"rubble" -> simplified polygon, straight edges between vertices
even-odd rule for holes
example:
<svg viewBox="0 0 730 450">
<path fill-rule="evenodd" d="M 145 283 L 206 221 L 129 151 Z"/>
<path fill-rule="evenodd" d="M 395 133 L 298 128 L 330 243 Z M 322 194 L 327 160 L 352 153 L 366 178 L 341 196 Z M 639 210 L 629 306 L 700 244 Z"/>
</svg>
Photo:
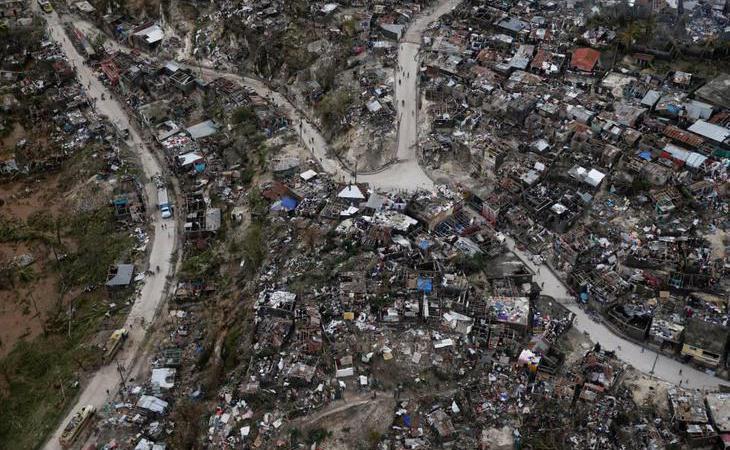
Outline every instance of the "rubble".
<svg viewBox="0 0 730 450">
<path fill-rule="evenodd" d="M 317 115 L 338 159 L 354 174 L 351 182 L 328 175 L 299 142 L 302 127 L 271 101 L 221 75 L 207 82 L 191 68 L 138 51 L 100 52 L 98 76 L 112 87 L 177 179 L 182 195 L 179 213 L 184 222 L 181 269 L 171 286 L 174 310 L 161 324 L 145 382 L 123 387 L 120 401 L 99 425 L 107 442 L 121 435 L 141 449 L 164 445 L 167 435 L 192 427 L 192 441 L 204 448 L 262 448 L 315 446 L 328 438 L 326 424 L 376 448 L 665 448 L 681 444 L 714 445 L 725 437 L 724 394 L 671 387 L 665 400 L 673 412 L 668 416 L 636 404 L 625 381 L 635 371 L 608 349 L 572 328 L 579 307 L 625 340 L 727 380 L 728 207 L 727 194 L 730 123 L 722 74 L 698 89 L 699 73 L 653 70 L 656 52 L 631 50 L 635 40 L 589 16 L 577 3 L 462 2 L 427 30 L 419 79 L 426 132 L 418 144 L 418 160 L 433 174 L 454 182 L 427 190 L 389 193 L 357 180 L 357 171 L 371 171 L 395 158 L 384 151 L 396 124 L 395 44 L 425 3 L 345 4 L 315 2 L 299 11 L 280 1 L 224 3 L 191 36 L 192 52 L 219 66 L 250 65 L 250 47 L 222 38 L 220 22 L 241 24 L 268 39 L 287 59 L 265 69 L 287 81 L 280 90 L 309 116 Z M 57 94 L 71 106 L 53 119 L 69 138 L 67 153 L 98 137 L 80 89 Z M 107 18 L 118 38 L 163 54 L 173 48 L 162 25 Z M 357 419 L 360 408 L 387 408 L 386 425 L 341 426 L 343 414 Z M 692 40 L 723 22 L 719 9 L 712 16 L 695 14 L 686 22 Z M 541 271 L 550 272 L 571 289 L 571 298 L 549 298 Z M 108 287 L 131 285 L 136 266 L 122 263 L 110 272 Z M 120 194 L 113 204 L 124 221 L 140 217 L 131 193 Z M 3 163 L 3 173 L 33 169 L 16 160 Z M 26 94 L 45 89 L 43 83 L 23 83 Z M 344 61 L 344 69 L 329 77 L 319 73 Z M 317 31 L 305 40 L 300 34 L 305 25 Z M 292 41 L 285 49 L 277 41 L 290 32 Z M 201 430 L 183 411 L 193 410 Z M 141 247 L 147 243 L 142 229 L 136 235 Z M 362 153 L 363 141 L 379 151 Z"/>
</svg>

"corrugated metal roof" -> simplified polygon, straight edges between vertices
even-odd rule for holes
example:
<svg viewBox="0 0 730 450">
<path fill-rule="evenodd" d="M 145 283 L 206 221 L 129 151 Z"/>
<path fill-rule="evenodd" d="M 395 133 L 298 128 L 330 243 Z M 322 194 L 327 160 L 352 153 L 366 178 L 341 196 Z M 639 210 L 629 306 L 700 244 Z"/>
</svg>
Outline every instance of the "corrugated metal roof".
<svg viewBox="0 0 730 450">
<path fill-rule="evenodd" d="M 649 90 L 641 100 L 641 104 L 648 107 L 653 108 L 661 97 L 661 92 L 654 90 Z"/>
<path fill-rule="evenodd" d="M 663 131 L 664 135 L 672 139 L 685 144 L 692 147 L 698 147 L 704 144 L 705 140 L 701 137 L 691 133 L 685 131 L 677 127 L 672 125 L 667 125 Z"/>
<path fill-rule="evenodd" d="M 672 144 L 667 144 L 663 150 L 668 153 L 675 159 L 683 162 L 688 166 L 692 168 L 699 168 L 707 159 L 707 157 L 698 153 L 689 151 L 681 148 Z"/>
<path fill-rule="evenodd" d="M 214 121 L 210 120 L 205 121 L 189 127 L 186 130 L 190 135 L 193 139 L 199 139 L 210 136 L 214 134 L 218 131 L 218 126 Z"/>
<path fill-rule="evenodd" d="M 600 52 L 591 48 L 579 48 L 573 51 L 571 62 L 571 66 L 583 71 L 591 72 L 592 71 L 599 59 L 601 54 Z"/>
<path fill-rule="evenodd" d="M 714 141 L 722 143 L 726 141 L 730 138 L 730 129 L 707 122 L 703 120 L 699 120 L 687 129 L 690 131 L 698 134 Z"/>
</svg>

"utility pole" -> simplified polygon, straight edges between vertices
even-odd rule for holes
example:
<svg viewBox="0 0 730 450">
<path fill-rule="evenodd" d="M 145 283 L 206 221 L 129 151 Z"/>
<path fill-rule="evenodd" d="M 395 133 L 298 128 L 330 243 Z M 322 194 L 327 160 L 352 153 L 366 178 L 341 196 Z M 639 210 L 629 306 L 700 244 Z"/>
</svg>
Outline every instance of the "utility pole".
<svg viewBox="0 0 730 450">
<path fill-rule="evenodd" d="M 126 377 L 124 372 L 124 368 L 119 360 L 117 360 L 116 363 L 117 370 L 119 374 L 122 387 L 122 388 L 126 390 L 126 381 L 125 383 Z"/>
<path fill-rule="evenodd" d="M 655 368 L 658 360 L 659 354 L 657 351 L 652 367 L 650 371 L 650 374 L 653 375 L 654 373 Z"/>
</svg>

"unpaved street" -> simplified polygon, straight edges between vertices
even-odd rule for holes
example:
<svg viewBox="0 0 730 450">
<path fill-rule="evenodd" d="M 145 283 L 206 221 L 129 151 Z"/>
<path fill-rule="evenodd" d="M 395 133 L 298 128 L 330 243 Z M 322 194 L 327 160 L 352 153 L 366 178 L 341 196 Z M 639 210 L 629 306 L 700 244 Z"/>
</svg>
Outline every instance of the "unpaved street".
<svg viewBox="0 0 730 450">
<path fill-rule="evenodd" d="M 411 24 L 398 49 L 398 65 L 395 78 L 397 84 L 396 95 L 399 123 L 397 158 L 399 162 L 378 173 L 358 176 L 358 181 L 367 182 L 374 187 L 384 189 L 398 189 L 411 191 L 417 188 L 433 188 L 433 183 L 418 164 L 417 157 L 418 89 L 417 74 L 419 67 L 418 55 L 424 32 L 430 24 L 459 4 L 459 0 L 442 0 L 436 7 L 417 17 Z M 539 283 L 544 283 L 544 293 L 561 301 L 578 316 L 574 325 L 579 331 L 587 333 L 594 342 L 598 342 L 605 348 L 616 351 L 618 357 L 644 373 L 650 373 L 654 366 L 654 376 L 673 383 L 698 388 L 715 388 L 722 380 L 674 360 L 637 345 L 616 335 L 604 325 L 594 321 L 572 301 L 565 301 L 571 297 L 565 286 L 544 264 L 535 279 Z M 319 131 L 282 95 L 271 90 L 260 80 L 214 69 L 188 66 L 207 79 L 224 77 L 250 88 L 262 96 L 269 98 L 288 115 L 295 129 L 301 136 L 302 142 L 318 160 L 324 169 L 338 180 L 348 181 L 352 175 L 343 170 L 338 160 L 330 156 L 328 144 Z M 510 247 L 530 267 L 537 273 L 537 267 L 521 252 L 515 249 L 513 240 L 509 240 Z M 97 32 L 91 24 L 76 20 L 75 25 L 86 32 Z"/>
<path fill-rule="evenodd" d="M 154 214 L 151 224 L 154 228 L 154 237 L 151 243 L 150 254 L 150 268 L 160 267 L 159 273 L 147 279 L 127 318 L 126 327 L 130 332 L 126 343 L 116 358 L 127 370 L 137 357 L 145 334 L 142 320 L 147 324 L 152 323 L 156 312 L 165 298 L 165 278 L 173 272 L 171 257 L 175 251 L 176 225 L 173 220 L 162 220 L 154 207 L 156 203 L 156 188 L 154 182 L 147 182 L 146 187 L 147 204 Z M 84 63 L 84 59 L 76 50 L 64 32 L 57 13 L 43 14 L 47 21 L 52 38 L 62 46 L 63 51 L 71 63 L 75 65 L 78 78 L 84 87 L 87 88 L 90 96 L 97 99 L 96 107 L 97 111 L 111 120 L 128 126 L 133 148 L 140 159 L 145 175 L 149 180 L 153 175 L 161 173 L 161 169 L 157 161 L 136 130 L 130 126 L 127 115 L 121 106 L 113 99 L 111 94 Z M 107 391 L 112 392 L 116 391 L 120 382 L 120 377 L 114 362 L 101 368 L 84 386 L 76 403 L 45 445 L 44 449 L 61 449 L 58 439 L 74 412 L 84 405 L 90 404 L 99 408 L 108 400 Z M 163 222 L 167 225 L 165 231 L 161 227 Z M 103 93 L 106 99 L 100 100 Z"/>
<path fill-rule="evenodd" d="M 617 357 L 642 372 L 649 374 L 656 359 L 653 375 L 663 380 L 676 384 L 680 383 L 684 386 L 701 389 L 717 389 L 718 384 L 726 384 L 726 381 L 693 368 L 678 361 L 660 354 L 646 348 L 642 352 L 642 347 L 615 334 L 604 325 L 593 320 L 573 301 L 565 301 L 572 297 L 562 282 L 545 264 L 541 265 L 539 274 L 538 268 L 529 258 L 527 254 L 515 248 L 515 243 L 512 239 L 508 239 L 508 246 L 535 274 L 535 281 L 543 286 L 543 294 L 555 298 L 576 315 L 574 327 L 580 331 L 587 333 L 592 341 L 600 343 L 603 348 L 616 351 Z"/>
<path fill-rule="evenodd" d="M 419 52 L 421 48 L 424 31 L 434 22 L 457 6 L 462 0 L 441 0 L 437 6 L 416 17 L 414 21 L 410 24 L 405 35 L 400 42 L 398 50 L 398 61 L 395 77 L 396 88 L 395 93 L 398 121 L 398 146 L 396 156 L 399 162 L 378 173 L 370 175 L 358 176 L 358 180 L 370 183 L 371 185 L 385 189 L 400 189 L 408 191 L 412 191 L 418 188 L 433 189 L 434 183 L 420 166 L 417 159 L 419 94 L 418 77 L 420 62 Z"/>
<path fill-rule="evenodd" d="M 442 0 L 437 6 L 418 16 L 410 25 L 398 48 L 398 66 L 402 70 L 396 70 L 396 84 L 399 78 L 401 83 L 396 90 L 397 115 L 399 122 L 397 157 L 398 162 L 377 173 L 357 175 L 358 181 L 369 183 L 374 187 L 386 190 L 397 190 L 412 191 L 420 188 L 429 189 L 433 188 L 433 182 L 421 168 L 416 156 L 418 138 L 417 134 L 418 106 L 418 72 L 420 65 L 419 53 L 423 34 L 429 25 L 458 5 L 461 0 Z M 187 67 L 209 80 L 219 77 L 227 78 L 253 90 L 260 96 L 271 99 L 273 103 L 284 111 L 301 137 L 302 142 L 312 153 L 319 162 L 324 170 L 340 181 L 350 181 L 353 175 L 343 169 L 339 161 L 331 155 L 328 143 L 315 126 L 284 96 L 272 90 L 261 81 L 253 78 L 215 69 L 187 65 Z M 91 24 L 82 20 L 75 20 L 73 25 L 88 34 L 98 34 L 99 30 Z M 110 39 L 110 44 L 119 50 L 126 51 L 131 50 Z M 155 57 L 145 54 L 151 60 Z"/>
</svg>

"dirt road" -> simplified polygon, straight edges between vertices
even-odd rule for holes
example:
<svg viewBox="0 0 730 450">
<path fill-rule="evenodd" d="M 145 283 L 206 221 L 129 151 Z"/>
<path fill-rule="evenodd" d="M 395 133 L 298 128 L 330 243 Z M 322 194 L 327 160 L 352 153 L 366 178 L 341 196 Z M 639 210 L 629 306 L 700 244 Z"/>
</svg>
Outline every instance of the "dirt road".
<svg viewBox="0 0 730 450">
<path fill-rule="evenodd" d="M 126 371 L 138 355 L 145 333 L 142 322 L 149 324 L 153 322 L 155 314 L 165 297 L 166 276 L 172 274 L 174 269 L 170 261 L 175 249 L 175 245 L 177 229 L 174 220 L 163 220 L 156 211 L 151 223 L 154 229 L 154 237 L 151 243 L 149 267 L 160 267 L 159 273 L 147 279 L 127 318 L 125 327 L 130 331 L 126 344 L 116 357 Z M 57 13 L 41 15 L 46 18 L 52 39 L 61 45 L 64 53 L 76 69 L 78 79 L 92 98 L 96 98 L 96 110 L 114 122 L 128 126 L 132 145 L 140 160 L 146 177 L 150 180 L 153 175 L 161 173 L 161 167 L 138 133 L 130 124 L 127 114 L 119 104 L 113 99 L 111 94 L 84 63 L 84 59 L 73 46 L 63 29 Z M 107 391 L 112 392 L 118 390 L 120 379 L 116 364 L 112 363 L 103 367 L 85 384 L 76 403 L 45 445 L 45 449 L 61 449 L 58 439 L 74 412 L 84 405 L 91 404 L 99 408 L 107 401 Z M 148 205 L 156 205 L 156 188 L 153 182 L 148 182 L 145 187 Z M 103 93 L 106 100 L 100 99 Z M 163 222 L 167 227 L 162 229 Z M 31 3 L 37 8 L 36 2 Z"/>
<path fill-rule="evenodd" d="M 690 366 L 640 346 L 617 335 L 604 325 L 593 320 L 573 301 L 565 301 L 572 297 L 566 287 L 558 277 L 543 263 L 539 268 L 534 264 L 525 253 L 515 248 L 515 242 L 508 238 L 508 246 L 535 274 L 535 281 L 543 286 L 543 294 L 555 298 L 576 315 L 574 326 L 577 330 L 587 333 L 593 342 L 600 343 L 603 348 L 616 351 L 617 357 L 642 372 L 648 374 L 654 369 L 653 375 L 658 378 L 674 384 L 680 384 L 680 379 L 682 386 L 701 389 L 716 389 L 719 384 L 730 384 L 726 381 L 698 370 Z"/>
<path fill-rule="evenodd" d="M 418 138 L 418 70 L 420 66 L 419 54 L 423 34 L 429 25 L 458 5 L 461 0 L 442 0 L 437 6 L 416 17 L 409 27 L 398 48 L 398 67 L 403 68 L 396 73 L 396 84 L 399 78 L 401 83 L 396 90 L 397 115 L 399 119 L 399 124 L 397 156 L 398 162 L 377 173 L 358 176 L 358 181 L 370 183 L 374 187 L 385 190 L 401 190 L 412 191 L 418 188 L 433 189 L 433 182 L 421 168 L 416 157 Z M 252 89 L 260 96 L 268 98 L 288 116 L 294 128 L 300 135 L 303 145 L 310 150 L 325 171 L 332 175 L 337 181 L 351 181 L 352 175 L 343 169 L 339 161 L 331 155 L 328 143 L 318 130 L 286 97 L 272 90 L 260 80 L 220 70 L 186 64 L 182 64 L 209 81 L 220 76 Z M 96 34 L 100 31 L 91 23 L 76 18 L 74 25 L 87 34 Z M 122 52 L 131 50 L 110 39 L 108 43 Z M 152 55 L 145 54 L 150 59 L 156 59 Z"/>
<path fill-rule="evenodd" d="M 418 84 L 416 75 L 419 65 L 417 59 L 423 34 L 429 25 L 458 5 L 460 0 L 442 0 L 436 7 L 419 16 L 413 21 L 399 46 L 398 57 L 398 66 L 402 68 L 401 72 L 396 74 L 396 84 L 401 78 L 401 83 L 396 90 L 396 98 L 400 119 L 397 157 L 400 162 L 377 174 L 358 176 L 358 181 L 368 182 L 382 189 L 397 189 L 412 190 L 420 187 L 429 188 L 433 186 L 432 182 L 419 166 L 416 157 Z M 576 329 L 589 333 L 594 342 L 599 342 L 606 348 L 616 350 L 619 357 L 642 372 L 650 373 L 655 360 L 654 375 L 664 380 L 678 384 L 681 378 L 684 385 L 700 388 L 717 386 L 722 380 L 671 359 L 648 350 L 641 351 L 641 347 L 614 334 L 604 325 L 594 322 L 576 304 L 568 302 L 566 306 L 577 315 Z M 312 152 L 325 170 L 339 180 L 349 180 L 352 176 L 344 171 L 337 160 L 329 156 L 327 142 L 319 132 L 284 96 L 272 91 L 262 81 L 218 70 L 188 66 L 208 79 L 224 77 L 255 90 L 259 95 L 270 98 L 287 114 L 297 130 L 301 133 L 302 141 Z M 569 298 L 570 294 L 562 282 L 543 265 L 541 273 L 536 276 L 538 283 L 545 283 L 544 293 L 559 299 Z M 91 24 L 78 20 L 73 23 L 85 32 L 98 32 Z M 515 251 L 532 269 L 537 269 L 522 252 Z M 510 240 L 510 248 L 514 250 L 514 242 Z M 128 50 L 115 43 L 120 49 Z"/>
<path fill-rule="evenodd" d="M 335 450 L 343 450 L 353 448 L 352 442 L 365 442 L 372 438 L 372 434 L 379 435 L 386 432 L 392 423 L 393 412 L 397 403 L 390 393 L 380 393 L 376 398 L 372 398 L 370 392 L 360 393 L 347 392 L 346 400 L 337 400 L 328 405 L 323 409 L 307 416 L 296 419 L 289 425 L 306 430 L 310 430 L 314 428 L 323 428 L 333 433 L 323 444 L 325 448 Z"/>
</svg>

